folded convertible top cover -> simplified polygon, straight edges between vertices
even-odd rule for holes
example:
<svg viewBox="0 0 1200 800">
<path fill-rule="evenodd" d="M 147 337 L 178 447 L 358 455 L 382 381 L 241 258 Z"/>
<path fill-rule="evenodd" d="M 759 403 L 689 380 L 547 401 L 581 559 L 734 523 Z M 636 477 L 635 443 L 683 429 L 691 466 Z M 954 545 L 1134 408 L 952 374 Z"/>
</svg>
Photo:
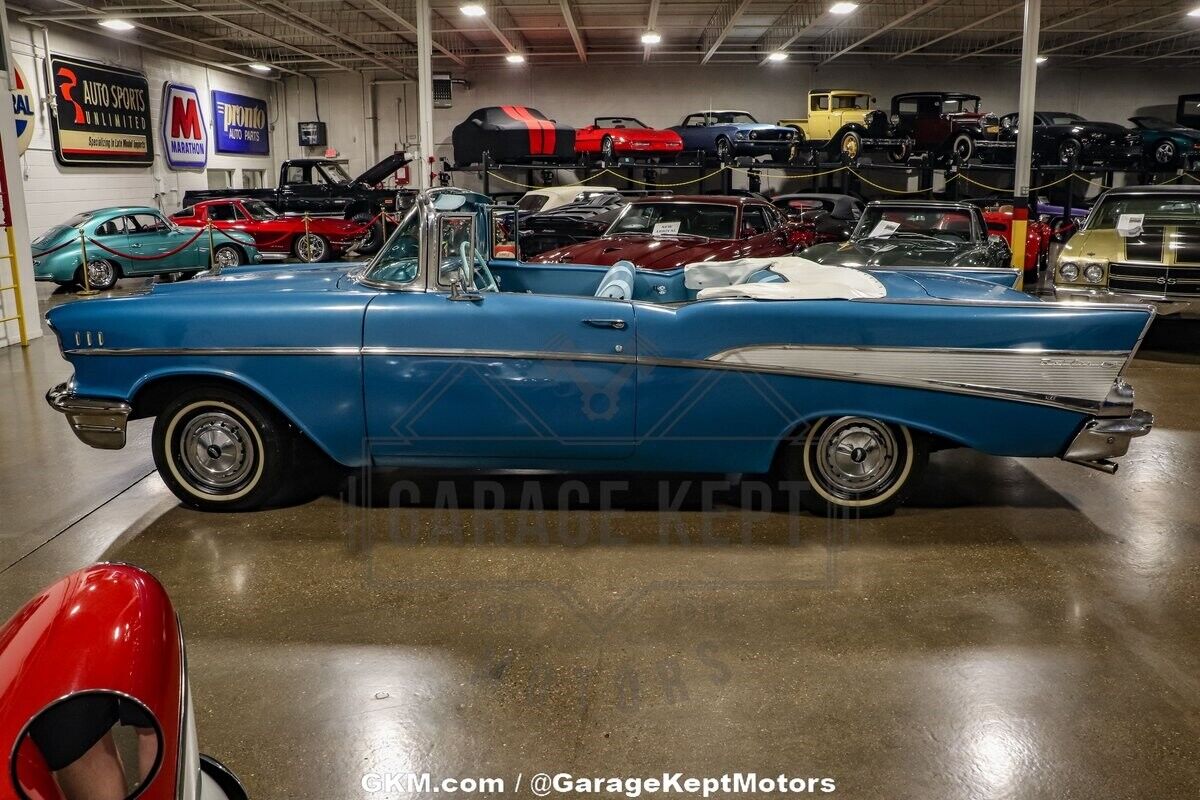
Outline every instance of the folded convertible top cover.
<svg viewBox="0 0 1200 800">
<path fill-rule="evenodd" d="M 881 298 L 886 296 L 886 289 L 882 283 L 869 273 L 853 268 L 823 265 L 800 257 L 784 256 L 772 258 L 750 258 L 724 262 L 703 262 L 684 266 L 684 279 L 686 288 L 698 290 L 697 299 L 744 297 L 759 299 L 838 299 Z M 765 270 L 779 276 L 784 280 L 775 282 L 744 282 L 749 277 Z"/>
</svg>

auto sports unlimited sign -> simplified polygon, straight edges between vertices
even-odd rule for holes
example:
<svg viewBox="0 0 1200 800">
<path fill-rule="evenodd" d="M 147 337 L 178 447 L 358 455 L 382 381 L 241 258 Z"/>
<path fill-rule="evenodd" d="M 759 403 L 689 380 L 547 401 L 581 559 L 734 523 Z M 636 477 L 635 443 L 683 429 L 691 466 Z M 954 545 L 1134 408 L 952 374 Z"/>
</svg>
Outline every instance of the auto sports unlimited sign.
<svg viewBox="0 0 1200 800">
<path fill-rule="evenodd" d="M 208 145 L 208 132 L 202 114 L 200 98 L 196 89 L 191 86 L 166 82 L 163 88 L 162 132 L 166 162 L 170 168 L 177 170 L 202 169 L 207 165 Z"/>
<path fill-rule="evenodd" d="M 55 99 L 52 129 L 56 160 L 64 166 L 147 166 L 153 163 L 152 128 L 147 80 L 142 73 L 68 57 L 53 55 L 49 64 Z"/>
<path fill-rule="evenodd" d="M 213 90 L 212 94 L 215 147 L 217 153 L 244 155 L 268 155 L 270 151 L 268 113 L 268 108 L 265 100 L 233 93 Z"/>
</svg>

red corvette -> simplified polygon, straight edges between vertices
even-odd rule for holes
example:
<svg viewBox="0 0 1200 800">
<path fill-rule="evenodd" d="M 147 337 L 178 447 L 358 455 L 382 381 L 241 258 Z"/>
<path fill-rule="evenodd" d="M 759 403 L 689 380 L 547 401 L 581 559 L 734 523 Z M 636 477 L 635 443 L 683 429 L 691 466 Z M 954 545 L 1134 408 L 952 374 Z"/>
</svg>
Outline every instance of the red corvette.
<svg viewBox="0 0 1200 800">
<path fill-rule="evenodd" d="M 653 129 L 633 117 L 596 117 L 592 125 L 576 130 L 575 149 L 577 154 L 597 156 L 607 162 L 612 161 L 622 156 L 647 157 L 676 157 L 684 149 L 681 137 L 673 131 Z"/>
<path fill-rule="evenodd" d="M 669 198 L 648 198 L 630 202 L 602 237 L 543 253 L 531 259 L 535 263 L 569 263 L 609 266 L 626 259 L 642 269 L 671 270 L 696 262 L 796 254 L 816 241 L 813 224 L 786 220 L 769 202 L 754 197 L 678 196 Z"/>
<path fill-rule="evenodd" d="M 310 217 L 306 226 L 303 216 L 283 216 L 258 200 L 234 198 L 203 201 L 172 215 L 172 220 L 183 227 L 204 227 L 210 220 L 217 229 L 242 231 L 254 237 L 256 246 L 261 252 L 295 256 L 304 262 L 318 262 L 334 259 L 363 242 L 369 235 L 368 226 L 353 221 L 328 217 Z"/>
<path fill-rule="evenodd" d="M 1027 228 L 1024 268 L 1026 275 L 1035 275 L 1048 263 L 1049 247 L 1052 236 L 1052 230 L 1049 224 L 1036 219 L 1030 219 Z M 985 208 L 983 213 L 989 234 L 1002 236 L 1013 249 L 1012 234 L 1013 212 L 1011 206 Z"/>
</svg>

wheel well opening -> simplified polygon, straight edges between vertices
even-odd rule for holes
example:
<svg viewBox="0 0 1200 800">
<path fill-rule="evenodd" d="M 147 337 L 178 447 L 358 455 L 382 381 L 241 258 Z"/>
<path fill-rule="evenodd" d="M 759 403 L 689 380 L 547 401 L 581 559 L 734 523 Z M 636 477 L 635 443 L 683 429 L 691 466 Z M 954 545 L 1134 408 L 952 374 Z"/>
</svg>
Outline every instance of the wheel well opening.
<svg viewBox="0 0 1200 800">
<path fill-rule="evenodd" d="M 173 375 L 154 379 L 141 386 L 131 401 L 132 413 L 129 419 L 138 419 L 157 416 L 173 398 L 186 391 L 199 386 L 217 386 L 239 392 L 248 396 L 266 408 L 275 411 L 281 418 L 287 419 L 272 403 L 255 390 L 238 381 L 223 377 L 204 374 L 197 375 Z"/>
<path fill-rule="evenodd" d="M 820 416 L 808 418 L 798 423 L 781 438 L 776 447 L 771 464 L 771 472 L 779 475 L 791 446 L 802 445 L 810 429 L 822 420 L 830 417 L 851 416 L 865 416 L 860 414 L 828 414 Z M 895 425 L 904 425 L 913 437 L 923 439 L 928 453 L 944 450 L 965 447 L 964 443 L 955 441 L 940 434 L 930 432 L 917 427 L 883 417 L 877 417 L 880 421 Z"/>
</svg>

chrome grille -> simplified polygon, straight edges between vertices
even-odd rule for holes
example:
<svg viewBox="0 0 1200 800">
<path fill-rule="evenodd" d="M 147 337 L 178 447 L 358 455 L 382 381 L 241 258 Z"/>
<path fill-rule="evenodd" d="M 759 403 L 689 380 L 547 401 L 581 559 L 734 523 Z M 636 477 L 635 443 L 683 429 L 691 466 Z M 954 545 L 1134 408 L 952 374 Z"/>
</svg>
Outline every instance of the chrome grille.
<svg viewBox="0 0 1200 800">
<path fill-rule="evenodd" d="M 1200 295 L 1200 267 L 1181 266 L 1169 267 L 1158 265 L 1112 263 L 1109 272 L 1109 289 L 1134 292 L 1142 294 Z"/>
</svg>

